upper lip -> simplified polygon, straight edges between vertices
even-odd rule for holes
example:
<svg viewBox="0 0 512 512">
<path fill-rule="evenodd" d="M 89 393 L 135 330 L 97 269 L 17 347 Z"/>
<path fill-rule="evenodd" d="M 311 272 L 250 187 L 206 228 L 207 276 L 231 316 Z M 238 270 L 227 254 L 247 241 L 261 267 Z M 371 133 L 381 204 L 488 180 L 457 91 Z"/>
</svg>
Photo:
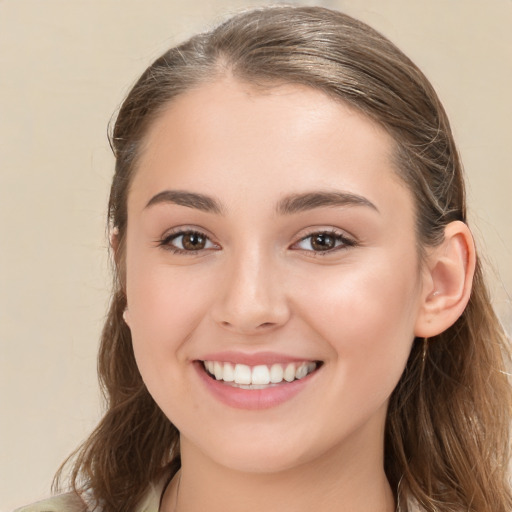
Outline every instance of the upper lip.
<svg viewBox="0 0 512 512">
<path fill-rule="evenodd" d="M 283 364 L 297 362 L 318 361 L 314 358 L 291 356 L 290 355 L 267 351 L 265 352 L 249 353 L 230 351 L 219 352 L 206 354 L 199 359 L 202 361 L 209 361 L 228 362 L 234 364 L 244 364 L 250 366 L 262 365 Z"/>
</svg>

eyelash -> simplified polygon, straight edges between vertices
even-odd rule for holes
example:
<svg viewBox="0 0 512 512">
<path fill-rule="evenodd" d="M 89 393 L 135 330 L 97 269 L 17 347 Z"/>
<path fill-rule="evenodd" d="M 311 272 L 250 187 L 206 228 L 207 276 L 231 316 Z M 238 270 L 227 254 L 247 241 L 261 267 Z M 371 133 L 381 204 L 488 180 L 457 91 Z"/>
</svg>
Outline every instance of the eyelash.
<svg viewBox="0 0 512 512">
<path fill-rule="evenodd" d="M 333 248 L 318 251 L 305 249 L 298 249 L 309 253 L 315 257 L 328 255 L 347 248 L 358 246 L 356 241 L 333 229 L 329 230 L 325 230 L 315 231 L 303 237 L 291 246 L 292 248 L 303 242 L 316 236 L 323 235 L 333 238 L 335 243 L 340 243 Z M 200 231 L 191 229 L 184 229 L 167 235 L 158 241 L 157 245 L 175 254 L 194 255 L 202 251 L 208 250 L 212 247 L 194 250 L 181 249 L 171 244 L 175 240 L 186 235 L 194 235 L 205 238 L 207 243 L 215 244 L 206 234 Z"/>
<path fill-rule="evenodd" d="M 336 230 L 333 229 L 329 230 L 322 230 L 313 232 L 303 237 L 297 242 L 292 245 L 292 247 L 296 246 L 301 243 L 309 239 L 313 240 L 313 237 L 323 235 L 334 239 L 335 244 L 340 243 L 333 248 L 320 251 L 318 251 L 303 249 L 305 251 L 309 253 L 315 257 L 322 256 L 326 256 L 335 252 L 346 249 L 350 247 L 355 247 L 357 244 L 357 242 Z M 310 240 L 310 245 L 312 242 Z"/>
<path fill-rule="evenodd" d="M 325 256 L 344 249 L 357 246 L 357 242 L 334 229 L 324 230 L 315 231 L 303 237 L 292 245 L 291 248 L 296 248 L 305 252 L 314 257 Z M 158 246 L 175 254 L 179 254 L 191 256 L 195 255 L 202 251 L 212 250 L 212 247 L 205 247 L 201 249 L 192 250 L 186 249 L 181 249 L 173 245 L 172 242 L 181 237 L 187 235 L 191 236 L 195 235 L 201 237 L 211 244 L 216 245 L 204 232 L 193 229 L 184 229 L 168 234 L 158 242 Z M 323 235 L 334 239 L 335 246 L 329 249 L 317 251 L 310 249 L 300 249 L 296 247 L 307 240 L 319 235 Z"/>
<path fill-rule="evenodd" d="M 194 235 L 205 238 L 207 242 L 213 243 L 209 237 L 204 233 L 200 231 L 192 229 L 184 229 L 179 231 L 168 234 L 158 241 L 158 246 L 170 251 L 175 254 L 194 255 L 204 250 L 210 250 L 206 248 L 194 250 L 181 249 L 172 245 L 172 242 L 181 237 L 188 235 Z"/>
</svg>

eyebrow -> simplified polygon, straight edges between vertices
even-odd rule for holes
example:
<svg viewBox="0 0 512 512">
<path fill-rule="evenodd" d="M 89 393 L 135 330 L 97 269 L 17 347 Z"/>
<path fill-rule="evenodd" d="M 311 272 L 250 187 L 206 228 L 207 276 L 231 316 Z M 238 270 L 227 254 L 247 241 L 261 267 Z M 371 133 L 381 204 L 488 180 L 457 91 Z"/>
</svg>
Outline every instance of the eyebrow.
<svg viewBox="0 0 512 512">
<path fill-rule="evenodd" d="M 286 197 L 279 202 L 276 209 L 277 213 L 283 215 L 288 215 L 323 207 L 363 206 L 368 207 L 378 212 L 378 208 L 370 201 L 364 197 L 353 193 L 333 191 L 315 191 L 298 194 L 294 194 Z"/>
<path fill-rule="evenodd" d="M 176 190 L 165 190 L 153 196 L 147 204 L 145 208 L 148 208 L 154 205 L 162 203 L 172 203 L 178 205 L 196 209 L 209 213 L 222 214 L 224 210 L 219 202 L 214 198 L 203 194 Z"/>
<path fill-rule="evenodd" d="M 366 206 L 378 212 L 378 208 L 370 201 L 364 197 L 353 193 L 333 191 L 314 191 L 303 193 L 290 195 L 279 201 L 276 207 L 276 213 L 280 215 L 289 215 L 323 207 Z M 213 197 L 204 194 L 186 191 L 174 190 L 165 190 L 153 196 L 144 208 L 148 208 L 154 205 L 164 203 L 170 203 L 200 210 L 209 213 L 224 215 L 225 209 L 220 202 Z"/>
</svg>

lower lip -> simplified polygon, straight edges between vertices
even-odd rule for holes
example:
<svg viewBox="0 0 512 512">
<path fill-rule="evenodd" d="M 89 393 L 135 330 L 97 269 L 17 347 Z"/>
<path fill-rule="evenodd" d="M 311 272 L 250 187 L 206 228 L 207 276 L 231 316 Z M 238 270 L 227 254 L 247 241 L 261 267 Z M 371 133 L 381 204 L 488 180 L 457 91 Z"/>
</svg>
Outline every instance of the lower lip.
<svg viewBox="0 0 512 512">
<path fill-rule="evenodd" d="M 306 387 L 310 382 L 318 370 L 313 372 L 302 379 L 282 383 L 262 389 L 246 389 L 235 387 L 223 381 L 218 381 L 208 375 L 205 370 L 202 362 L 196 361 L 194 365 L 200 377 L 210 392 L 220 401 L 228 406 L 241 409 L 258 410 L 275 407 L 291 399 Z"/>
</svg>

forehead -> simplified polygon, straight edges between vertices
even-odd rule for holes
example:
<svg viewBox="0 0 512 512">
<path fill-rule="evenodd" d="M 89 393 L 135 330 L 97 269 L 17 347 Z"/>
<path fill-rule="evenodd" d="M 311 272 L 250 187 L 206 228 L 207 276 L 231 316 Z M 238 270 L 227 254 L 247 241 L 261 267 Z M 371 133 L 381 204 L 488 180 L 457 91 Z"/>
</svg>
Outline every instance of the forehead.
<svg viewBox="0 0 512 512">
<path fill-rule="evenodd" d="M 384 129 L 359 112 L 342 102 L 335 101 L 320 91 L 302 85 L 283 85 L 261 89 L 227 77 L 215 82 L 202 85 L 185 93 L 172 101 L 149 129 L 132 186 L 132 195 L 141 201 L 167 188 L 182 189 L 198 188 L 236 200 L 249 195 L 265 194 L 269 200 L 291 192 L 299 193 L 308 189 L 325 189 L 338 188 L 371 196 L 385 185 L 409 196 L 393 165 L 394 141 Z"/>
</svg>

